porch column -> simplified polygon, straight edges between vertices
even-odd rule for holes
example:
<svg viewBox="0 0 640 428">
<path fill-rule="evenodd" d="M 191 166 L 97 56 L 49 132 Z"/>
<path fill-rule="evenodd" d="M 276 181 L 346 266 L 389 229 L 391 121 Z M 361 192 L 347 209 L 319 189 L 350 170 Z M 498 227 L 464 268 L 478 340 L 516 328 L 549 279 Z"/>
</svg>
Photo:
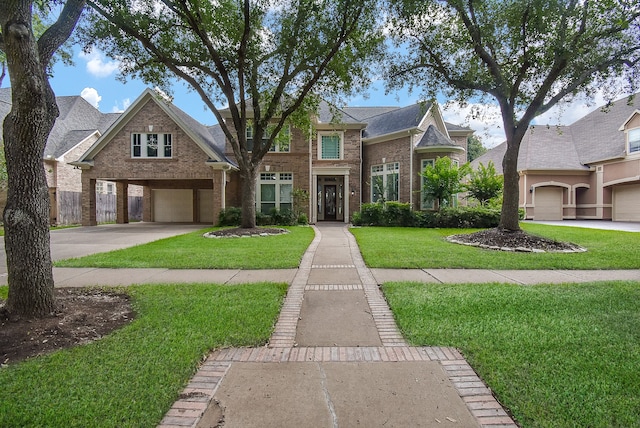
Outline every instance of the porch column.
<svg viewBox="0 0 640 428">
<path fill-rule="evenodd" d="M 143 211 L 142 220 L 145 222 L 152 222 L 152 207 L 151 190 L 149 186 L 145 185 L 143 188 Z"/>
<path fill-rule="evenodd" d="M 116 224 L 124 224 L 129 223 L 128 196 L 128 180 L 125 180 L 116 182 Z"/>
<path fill-rule="evenodd" d="M 82 174 L 82 226 L 97 226 L 96 207 L 96 180 L 88 177 L 84 174 Z"/>
<path fill-rule="evenodd" d="M 226 199 L 225 195 L 226 191 L 226 171 L 221 169 L 213 169 L 213 223 L 214 225 L 218 223 L 219 216 L 221 211 L 226 208 Z"/>
</svg>

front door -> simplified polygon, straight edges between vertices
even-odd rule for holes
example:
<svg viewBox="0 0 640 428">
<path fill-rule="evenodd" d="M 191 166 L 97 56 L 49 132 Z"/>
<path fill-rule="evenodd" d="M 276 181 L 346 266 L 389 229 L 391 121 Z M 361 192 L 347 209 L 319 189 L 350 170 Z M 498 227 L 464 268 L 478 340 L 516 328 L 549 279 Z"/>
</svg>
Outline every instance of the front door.
<svg viewBox="0 0 640 428">
<path fill-rule="evenodd" d="M 336 220 L 336 215 L 337 211 L 336 206 L 336 185 L 324 185 L 324 206 L 325 220 Z"/>
</svg>

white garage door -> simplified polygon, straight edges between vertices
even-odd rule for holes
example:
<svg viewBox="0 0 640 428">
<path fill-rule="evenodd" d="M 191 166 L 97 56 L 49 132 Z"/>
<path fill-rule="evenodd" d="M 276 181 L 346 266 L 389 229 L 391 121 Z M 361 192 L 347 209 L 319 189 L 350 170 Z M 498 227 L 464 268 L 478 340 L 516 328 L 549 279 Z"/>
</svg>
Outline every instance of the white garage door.
<svg viewBox="0 0 640 428">
<path fill-rule="evenodd" d="M 559 187 L 539 187 L 534 189 L 534 220 L 540 220 L 555 221 L 563 219 L 563 189 Z"/>
<path fill-rule="evenodd" d="M 640 185 L 626 185 L 622 186 L 618 186 L 613 189 L 613 211 L 612 216 L 614 221 L 640 221 Z"/>
<path fill-rule="evenodd" d="M 198 189 L 198 197 L 199 221 L 202 223 L 214 224 L 213 211 L 213 190 Z"/>
<path fill-rule="evenodd" d="M 193 222 L 193 191 L 190 189 L 154 189 L 152 194 L 153 198 L 153 221 L 158 222 Z"/>
</svg>

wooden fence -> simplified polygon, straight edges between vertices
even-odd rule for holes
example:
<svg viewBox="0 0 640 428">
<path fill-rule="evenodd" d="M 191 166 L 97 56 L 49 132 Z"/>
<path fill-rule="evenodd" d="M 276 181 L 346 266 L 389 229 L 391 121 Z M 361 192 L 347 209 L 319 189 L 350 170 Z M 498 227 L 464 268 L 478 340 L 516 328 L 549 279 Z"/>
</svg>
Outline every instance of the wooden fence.
<svg viewBox="0 0 640 428">
<path fill-rule="evenodd" d="M 82 217 L 82 192 L 57 191 L 58 205 L 57 224 L 63 225 L 76 224 L 81 223 Z M 116 221 L 116 195 L 110 194 L 96 194 L 96 214 L 98 223 L 112 223 Z M 142 197 L 138 196 L 128 196 L 129 221 L 142 220 Z"/>
</svg>

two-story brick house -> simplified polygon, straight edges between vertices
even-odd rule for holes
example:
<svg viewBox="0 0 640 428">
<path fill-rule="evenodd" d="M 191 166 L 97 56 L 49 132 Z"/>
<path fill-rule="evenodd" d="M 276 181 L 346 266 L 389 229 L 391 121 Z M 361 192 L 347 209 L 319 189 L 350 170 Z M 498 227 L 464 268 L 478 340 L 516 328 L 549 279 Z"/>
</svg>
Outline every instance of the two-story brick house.
<svg viewBox="0 0 640 428">
<path fill-rule="evenodd" d="M 296 129 L 287 130 L 289 143 L 277 145 L 264 157 L 256 188 L 256 209 L 266 213 L 273 208 L 284 210 L 292 208 L 292 193 L 295 188 L 309 192 L 308 216 L 311 222 L 330 220 L 348 222 L 353 212 L 358 211 L 363 203 L 382 198 L 411 203 L 415 209 L 427 208 L 420 197 L 421 179 L 419 172 L 438 156 L 449 156 L 461 163 L 466 162 L 466 139 L 474 131 L 445 123 L 437 105 L 417 104 L 405 108 L 387 107 L 349 107 L 337 110 L 322 104 L 318 116 L 313 118 L 314 130 L 310 137 Z M 83 225 L 95 225 L 95 190 L 98 179 L 116 182 L 118 194 L 125 194 L 130 184 L 143 186 L 143 221 L 215 223 L 222 208 L 241 205 L 240 178 L 232 150 L 219 125 L 205 127 L 176 107 L 160 98 L 150 90 L 145 90 L 100 139 L 72 165 L 82 168 L 83 204 Z M 118 198 L 117 222 L 126 222 L 126 198 Z M 251 140 L 251 128 L 246 136 Z"/>
</svg>

